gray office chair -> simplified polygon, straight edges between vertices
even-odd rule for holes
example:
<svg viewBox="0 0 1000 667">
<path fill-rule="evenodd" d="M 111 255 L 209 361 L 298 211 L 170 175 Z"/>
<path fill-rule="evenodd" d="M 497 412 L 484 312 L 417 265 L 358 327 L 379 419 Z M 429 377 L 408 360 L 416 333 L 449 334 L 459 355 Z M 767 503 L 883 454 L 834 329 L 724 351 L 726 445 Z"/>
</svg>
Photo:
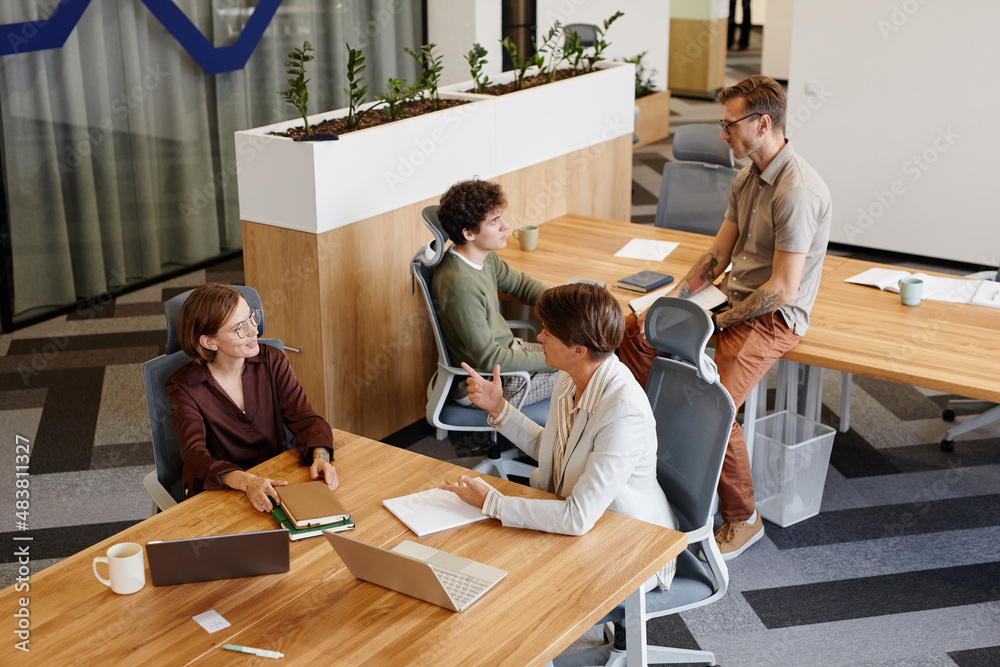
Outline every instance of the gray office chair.
<svg viewBox="0 0 1000 667">
<path fill-rule="evenodd" d="M 725 594 L 728 586 L 728 570 L 714 539 L 712 506 L 736 409 L 728 393 L 719 383 L 715 364 L 704 351 L 712 330 L 710 319 L 702 309 L 686 300 L 662 296 L 650 307 L 645 326 L 647 340 L 662 354 L 672 355 L 676 359 L 654 358 L 646 390 L 656 421 L 658 445 L 657 477 L 683 532 L 687 533 L 689 548 L 678 555 L 676 575 L 668 592 L 655 588 L 644 595 L 644 610 L 640 610 L 639 637 L 629 632 L 626 651 L 615 650 L 612 645 L 560 655 L 553 663 L 558 666 L 603 664 L 620 666 L 625 664 L 628 652 L 639 650 L 645 641 L 645 624 L 650 619 L 689 610 L 715 602 Z M 712 652 L 650 646 L 646 646 L 649 663 L 716 663 Z M 624 603 L 610 612 L 601 622 L 622 621 L 626 615 Z M 705 559 L 704 563 L 689 549 L 697 546 Z"/>
<path fill-rule="evenodd" d="M 718 138 L 718 127 L 706 125 L 686 125 L 678 128 L 674 133 L 673 154 L 676 162 L 667 162 L 664 167 L 654 226 L 715 236 L 721 225 L 727 208 L 729 193 L 738 170 L 734 168 L 732 154 L 727 144 Z"/>
<path fill-rule="evenodd" d="M 960 407 L 968 409 L 981 409 L 990 406 L 994 406 L 968 422 L 950 429 L 940 444 L 941 451 L 948 452 L 953 452 L 955 447 L 954 438 L 965 433 L 973 431 L 1000 420 L 1000 405 L 996 405 L 990 402 L 973 399 L 954 399 L 949 401 L 942 414 L 942 418 L 949 423 L 955 421 L 957 415 L 955 408 Z M 984 280 L 990 280 L 1000 283 L 1000 268 L 995 272 L 991 270 L 968 275 L 967 277 Z"/>
<path fill-rule="evenodd" d="M 674 157 L 678 160 L 700 162 L 719 165 L 730 169 L 735 167 L 733 154 L 728 144 L 719 138 L 721 128 L 716 124 L 690 124 L 678 126 L 675 130 L 672 147 Z"/>
<path fill-rule="evenodd" d="M 596 41 L 597 33 L 597 27 L 593 24 L 574 23 L 564 26 L 564 33 L 568 33 L 572 32 L 577 34 L 580 38 L 581 42 L 584 47 L 592 47 Z"/>
<path fill-rule="evenodd" d="M 496 431 L 486 423 L 488 413 L 474 406 L 468 407 L 460 405 L 451 398 L 451 389 L 457 378 L 461 382 L 469 375 L 462 368 L 452 364 L 440 327 L 430 288 L 434 271 L 443 258 L 448 238 L 437 218 L 437 205 L 423 208 L 422 218 L 434 237 L 429 243 L 418 251 L 411 261 L 411 277 L 419 287 L 427 309 L 438 353 L 438 369 L 428 385 L 426 419 L 437 431 L 437 439 L 446 439 L 448 431 L 485 432 L 491 435 L 492 440 L 487 457 L 475 470 L 506 479 L 511 475 L 529 477 L 536 467 L 515 460 L 518 454 L 516 450 L 501 451 L 496 439 Z M 515 406 L 534 421 L 544 426 L 549 408 L 549 398 L 527 406 Z M 526 396 L 530 388 L 530 374 L 523 371 L 502 372 L 501 376 L 515 376 L 523 378 L 527 384 L 521 398 Z M 512 329 L 534 328 L 533 323 L 521 321 L 507 321 Z M 488 370 L 476 369 L 485 377 L 492 376 Z"/>
<path fill-rule="evenodd" d="M 193 290 L 175 296 L 164 304 L 168 332 L 167 353 L 144 363 L 142 367 L 150 421 L 156 470 L 149 473 L 143 478 L 143 486 L 154 502 L 153 513 L 172 507 L 184 499 L 185 493 L 182 482 L 182 464 L 177 433 L 173 423 L 173 408 L 166 393 L 165 385 L 170 376 L 191 359 L 180 349 L 176 336 L 176 323 L 183 303 Z M 261 321 L 258 325 L 258 337 L 262 336 L 264 331 L 264 316 L 259 296 L 254 288 L 238 285 L 233 285 L 243 296 L 251 308 L 261 308 Z M 259 342 L 270 345 L 283 351 L 281 340 L 259 338 Z M 286 427 L 287 440 L 293 437 Z"/>
</svg>

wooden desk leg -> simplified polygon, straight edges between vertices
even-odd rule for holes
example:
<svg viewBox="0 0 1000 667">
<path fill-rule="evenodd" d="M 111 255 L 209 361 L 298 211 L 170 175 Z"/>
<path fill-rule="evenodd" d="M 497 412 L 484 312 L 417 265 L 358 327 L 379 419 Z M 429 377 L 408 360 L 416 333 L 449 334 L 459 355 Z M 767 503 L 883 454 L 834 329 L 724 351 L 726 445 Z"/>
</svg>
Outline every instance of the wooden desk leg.
<svg viewBox="0 0 1000 667">
<path fill-rule="evenodd" d="M 646 609 L 645 602 L 645 594 L 642 586 L 627 597 L 625 604 L 626 654 L 626 667 L 647 667 L 647 646 L 646 625 L 644 619 Z"/>
</svg>

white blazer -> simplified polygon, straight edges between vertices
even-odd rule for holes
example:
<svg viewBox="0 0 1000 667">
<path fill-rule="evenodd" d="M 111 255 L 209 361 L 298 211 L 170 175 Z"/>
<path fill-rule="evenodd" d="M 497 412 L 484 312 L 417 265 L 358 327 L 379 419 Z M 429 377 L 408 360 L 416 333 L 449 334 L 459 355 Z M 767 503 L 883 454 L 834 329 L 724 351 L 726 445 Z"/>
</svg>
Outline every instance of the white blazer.
<svg viewBox="0 0 1000 667">
<path fill-rule="evenodd" d="M 585 534 L 606 510 L 673 529 L 677 529 L 677 522 L 656 477 L 656 459 L 657 443 L 654 418 L 647 397 L 628 368 L 613 355 L 603 363 L 614 364 L 611 375 L 593 413 L 580 409 L 567 440 L 562 478 L 559 488 L 553 485 L 553 450 L 557 432 L 558 396 L 574 381 L 566 372 L 560 372 L 556 379 L 547 425 L 544 429 L 516 410 L 512 410 L 498 431 L 540 464 L 531 479 L 531 487 L 564 496 L 566 500 L 543 500 L 504 496 L 501 508 L 502 525 L 573 535 Z M 675 565 L 673 561 L 659 573 L 660 584 L 666 588 L 673 576 Z"/>
</svg>

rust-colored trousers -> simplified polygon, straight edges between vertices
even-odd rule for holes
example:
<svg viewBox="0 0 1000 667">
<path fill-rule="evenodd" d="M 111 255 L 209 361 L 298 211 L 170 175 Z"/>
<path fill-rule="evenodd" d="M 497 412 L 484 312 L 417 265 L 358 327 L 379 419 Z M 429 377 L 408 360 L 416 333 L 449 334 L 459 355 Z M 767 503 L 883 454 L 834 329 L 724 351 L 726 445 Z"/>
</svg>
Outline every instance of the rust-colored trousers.
<svg viewBox="0 0 1000 667">
<path fill-rule="evenodd" d="M 716 337 L 715 361 L 719 371 L 721 384 L 728 390 L 738 410 L 752 389 L 783 354 L 797 345 L 800 339 L 785 323 L 781 315 L 774 312 L 741 323 L 727 329 Z M 719 483 L 720 511 L 725 522 L 733 523 L 748 520 L 755 510 L 751 468 L 742 427 L 734 420 Z M 620 360 L 631 370 L 640 384 L 645 387 L 656 350 L 650 346 L 639 329 L 634 314 L 626 317 L 626 333 L 618 352 Z"/>
</svg>

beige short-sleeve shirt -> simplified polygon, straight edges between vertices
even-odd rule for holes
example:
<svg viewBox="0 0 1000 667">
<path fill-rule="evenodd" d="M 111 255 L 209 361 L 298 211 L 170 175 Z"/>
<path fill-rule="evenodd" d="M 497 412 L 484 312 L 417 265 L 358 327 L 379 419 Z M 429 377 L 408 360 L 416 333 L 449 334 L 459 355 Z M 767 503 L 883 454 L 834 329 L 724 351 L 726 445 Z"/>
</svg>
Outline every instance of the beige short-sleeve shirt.
<svg viewBox="0 0 1000 667">
<path fill-rule="evenodd" d="M 788 326 L 800 337 L 808 328 L 810 311 L 816 297 L 829 236 L 832 216 L 832 204 L 829 189 L 817 172 L 795 153 L 790 142 L 789 141 L 762 173 L 752 164 L 741 170 L 735 179 L 730 194 L 726 218 L 738 224 L 739 234 L 732 256 L 732 269 L 724 285 L 731 306 L 744 300 L 770 278 L 775 250 L 807 254 L 797 294 L 794 299 L 778 309 Z"/>
</svg>

